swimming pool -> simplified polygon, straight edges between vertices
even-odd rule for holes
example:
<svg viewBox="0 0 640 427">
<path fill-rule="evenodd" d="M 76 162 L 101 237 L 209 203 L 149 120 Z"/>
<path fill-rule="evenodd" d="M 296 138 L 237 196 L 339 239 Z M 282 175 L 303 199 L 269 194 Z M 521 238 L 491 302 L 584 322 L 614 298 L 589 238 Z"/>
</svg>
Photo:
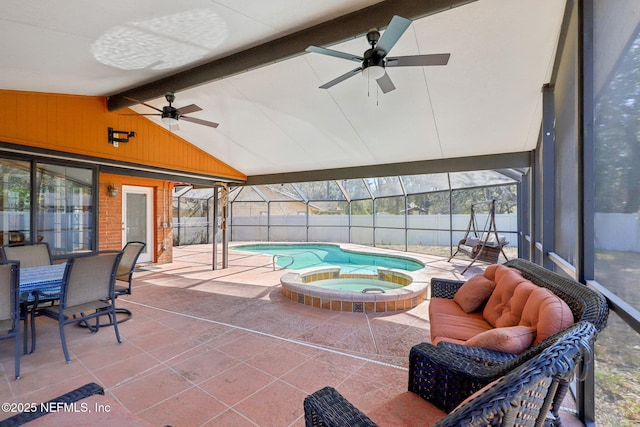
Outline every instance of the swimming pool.
<svg viewBox="0 0 640 427">
<path fill-rule="evenodd" d="M 274 256 L 276 263 L 279 267 L 295 270 L 305 269 L 313 267 L 336 266 L 341 267 L 343 272 L 353 272 L 361 270 L 376 272 L 378 267 L 411 271 L 415 271 L 426 267 L 422 262 L 408 257 L 394 256 L 353 251 L 344 249 L 337 245 L 327 244 L 281 244 L 265 243 L 233 246 L 233 249 L 237 250 L 255 252 Z"/>
</svg>

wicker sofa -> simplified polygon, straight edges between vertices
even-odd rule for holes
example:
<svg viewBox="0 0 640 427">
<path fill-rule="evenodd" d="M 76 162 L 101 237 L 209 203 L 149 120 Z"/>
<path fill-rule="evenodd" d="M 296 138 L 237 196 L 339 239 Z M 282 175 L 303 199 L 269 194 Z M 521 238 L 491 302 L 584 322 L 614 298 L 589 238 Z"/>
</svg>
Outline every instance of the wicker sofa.
<svg viewBox="0 0 640 427">
<path fill-rule="evenodd" d="M 466 398 L 489 383 L 506 374 L 525 362 L 535 357 L 558 340 L 564 333 L 560 332 L 546 338 L 517 354 L 493 350 L 441 340 L 436 345 L 426 342 L 415 345 L 410 352 L 409 389 L 448 413 Z M 507 261 L 504 265 L 518 270 L 523 277 L 537 286 L 546 288 L 564 301 L 571 311 L 575 322 L 590 322 L 599 332 L 605 327 L 608 315 L 608 308 L 605 298 L 599 293 L 582 284 L 554 273 L 540 266 L 522 259 Z M 431 298 L 453 299 L 456 293 L 465 282 L 434 278 L 431 282 Z M 562 381 L 551 411 L 557 416 L 560 404 L 566 393 L 568 384 Z"/>
<path fill-rule="evenodd" d="M 558 382 L 568 383 L 576 372 L 580 376 L 584 371 L 582 361 L 590 362 L 596 332 L 594 326 L 587 322 L 579 322 L 561 333 L 553 344 L 495 382 L 488 385 L 451 411 L 446 412 L 408 392 L 372 409 L 367 416 L 354 406 L 332 387 L 326 387 L 306 397 L 304 404 L 306 426 L 331 427 L 390 425 L 417 426 L 484 426 L 489 425 L 512 426 L 539 426 L 545 422 L 549 408 L 554 399 Z M 433 393 L 447 393 L 439 388 L 444 385 L 436 382 L 433 386 Z"/>
</svg>

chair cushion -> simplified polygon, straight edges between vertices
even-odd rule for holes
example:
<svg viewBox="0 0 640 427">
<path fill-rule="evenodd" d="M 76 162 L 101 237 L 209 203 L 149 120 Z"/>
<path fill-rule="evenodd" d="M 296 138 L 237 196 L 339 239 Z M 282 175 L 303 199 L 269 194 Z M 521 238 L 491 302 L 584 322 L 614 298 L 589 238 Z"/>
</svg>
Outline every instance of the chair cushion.
<svg viewBox="0 0 640 427">
<path fill-rule="evenodd" d="M 480 243 L 480 239 L 477 237 L 476 237 L 471 236 L 467 237 L 464 244 L 467 246 L 475 246 Z"/>
<path fill-rule="evenodd" d="M 488 300 L 496 285 L 493 281 L 488 279 L 484 276 L 479 274 L 472 277 L 465 282 L 458 290 L 455 294 L 453 299 L 462 309 L 466 313 L 470 313 L 479 309 Z"/>
<path fill-rule="evenodd" d="M 497 239 L 495 233 L 489 233 L 489 236 L 483 235 L 483 240 L 486 239 L 486 244 L 489 246 L 493 246 L 495 247 L 500 246 L 504 246 L 508 243 L 505 236 L 503 235 L 498 235 Z"/>
<path fill-rule="evenodd" d="M 471 338 L 464 343 L 465 345 L 483 348 L 496 351 L 518 354 L 530 348 L 536 334 L 536 328 L 528 326 L 514 326 L 510 327 L 503 327 L 495 328 L 479 334 Z"/>
</svg>

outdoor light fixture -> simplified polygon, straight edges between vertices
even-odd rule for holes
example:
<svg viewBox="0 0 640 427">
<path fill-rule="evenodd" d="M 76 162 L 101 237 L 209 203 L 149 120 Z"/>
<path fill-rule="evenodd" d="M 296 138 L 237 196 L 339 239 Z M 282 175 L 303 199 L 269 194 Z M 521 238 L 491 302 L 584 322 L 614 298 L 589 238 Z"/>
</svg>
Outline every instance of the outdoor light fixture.
<svg viewBox="0 0 640 427">
<path fill-rule="evenodd" d="M 118 147 L 120 142 L 125 143 L 129 142 L 129 139 L 136 136 L 135 131 L 119 131 L 112 128 L 108 126 L 108 142 L 114 146 L 114 147 Z"/>
<path fill-rule="evenodd" d="M 107 188 L 108 195 L 111 197 L 116 197 L 117 195 L 117 188 L 115 184 L 109 184 Z"/>
</svg>

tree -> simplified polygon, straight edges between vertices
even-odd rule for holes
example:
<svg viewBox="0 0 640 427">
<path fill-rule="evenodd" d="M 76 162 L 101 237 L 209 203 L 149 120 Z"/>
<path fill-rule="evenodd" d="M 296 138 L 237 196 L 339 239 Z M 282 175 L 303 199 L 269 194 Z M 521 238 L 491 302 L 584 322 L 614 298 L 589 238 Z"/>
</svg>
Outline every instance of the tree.
<svg viewBox="0 0 640 427">
<path fill-rule="evenodd" d="M 638 111 L 640 104 L 640 41 L 637 37 L 622 60 L 612 74 L 610 81 L 605 85 L 596 100 L 595 117 L 595 169 L 598 174 L 596 178 L 595 201 L 596 209 L 600 212 L 636 213 L 640 210 L 640 143 L 640 115 Z"/>
</svg>

